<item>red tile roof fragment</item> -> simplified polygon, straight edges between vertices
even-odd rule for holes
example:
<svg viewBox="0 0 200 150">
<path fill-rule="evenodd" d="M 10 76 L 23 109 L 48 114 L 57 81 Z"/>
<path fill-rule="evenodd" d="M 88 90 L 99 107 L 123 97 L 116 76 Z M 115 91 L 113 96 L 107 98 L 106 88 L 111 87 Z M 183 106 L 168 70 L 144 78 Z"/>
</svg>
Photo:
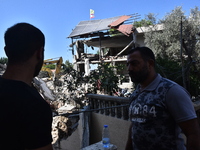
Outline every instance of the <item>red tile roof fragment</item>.
<svg viewBox="0 0 200 150">
<path fill-rule="evenodd" d="M 108 27 L 112 27 L 110 28 L 115 27 L 119 25 L 128 19 L 132 17 L 130 16 L 124 16 L 126 15 L 120 17 L 120 18 L 108 25 Z"/>
<path fill-rule="evenodd" d="M 129 25 L 120 25 L 118 29 L 117 30 L 121 32 L 127 36 L 129 36 L 132 32 L 133 34 L 133 25 L 131 24 L 127 24 Z"/>
</svg>

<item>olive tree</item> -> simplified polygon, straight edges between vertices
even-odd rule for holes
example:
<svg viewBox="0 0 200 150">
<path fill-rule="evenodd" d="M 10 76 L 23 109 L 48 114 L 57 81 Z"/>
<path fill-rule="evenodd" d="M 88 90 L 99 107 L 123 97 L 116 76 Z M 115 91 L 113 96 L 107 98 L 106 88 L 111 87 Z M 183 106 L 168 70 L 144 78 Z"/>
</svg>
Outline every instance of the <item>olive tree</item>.
<svg viewBox="0 0 200 150">
<path fill-rule="evenodd" d="M 158 25 L 156 24 L 149 26 L 149 30 L 145 34 L 145 42 L 147 46 L 153 49 L 157 57 L 164 59 L 177 62 L 180 69 L 175 76 L 180 76 L 182 79 L 182 83 L 179 83 L 190 91 L 194 91 L 192 87 L 194 88 L 193 83 L 197 89 L 200 85 L 196 78 L 200 78 L 199 70 L 199 66 L 200 44 L 198 37 L 198 35 L 200 32 L 200 12 L 197 6 L 190 11 L 190 15 L 186 16 L 184 10 L 183 12 L 182 7 L 177 7 L 166 15 L 163 19 L 157 22 L 164 28 L 158 28 Z M 151 14 L 151 19 L 155 19 Z"/>
</svg>

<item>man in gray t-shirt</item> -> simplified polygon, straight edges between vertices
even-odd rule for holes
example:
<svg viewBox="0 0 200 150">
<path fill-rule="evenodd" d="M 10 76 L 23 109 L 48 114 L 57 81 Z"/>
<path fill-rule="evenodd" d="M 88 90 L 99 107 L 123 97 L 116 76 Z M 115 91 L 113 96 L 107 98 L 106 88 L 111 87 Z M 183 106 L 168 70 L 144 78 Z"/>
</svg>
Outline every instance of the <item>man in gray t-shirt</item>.
<svg viewBox="0 0 200 150">
<path fill-rule="evenodd" d="M 155 57 L 153 53 L 149 48 L 145 47 L 138 47 L 130 51 L 127 58 L 127 63 L 129 74 L 133 83 L 139 83 L 136 89 L 133 93 L 130 98 L 131 102 L 130 104 L 129 111 L 130 119 L 132 123 L 129 133 L 129 138 L 126 146 L 126 150 L 134 149 L 135 150 L 186 150 L 183 139 L 180 134 L 182 129 L 187 138 L 187 142 L 186 144 L 188 150 L 200 150 L 200 131 L 198 123 L 196 114 L 189 95 L 187 91 L 183 88 L 174 82 L 162 77 L 155 72 Z"/>
</svg>

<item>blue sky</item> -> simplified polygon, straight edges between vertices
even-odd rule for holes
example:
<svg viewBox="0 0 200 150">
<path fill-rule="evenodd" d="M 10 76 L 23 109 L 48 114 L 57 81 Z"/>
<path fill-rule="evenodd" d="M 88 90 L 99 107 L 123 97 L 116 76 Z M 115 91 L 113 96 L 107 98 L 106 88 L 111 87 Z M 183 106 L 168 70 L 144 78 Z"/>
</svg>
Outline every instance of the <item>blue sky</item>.
<svg viewBox="0 0 200 150">
<path fill-rule="evenodd" d="M 162 19 L 165 15 L 178 6 L 182 6 L 183 10 L 188 14 L 189 14 L 191 8 L 194 8 L 196 6 L 200 6 L 200 0 L 0 0 L 0 57 L 6 57 L 3 50 L 4 46 L 4 41 L 3 37 L 5 32 L 7 28 L 19 22 L 26 22 L 32 24 L 42 30 L 45 35 L 46 39 L 45 52 L 45 59 L 53 58 L 63 56 L 64 61 L 68 60 L 72 63 L 72 54 L 70 50 L 71 39 L 67 38 L 71 32 L 80 21 L 90 20 L 89 15 L 89 10 L 92 9 L 95 11 L 95 19 L 103 19 L 117 16 L 126 15 L 137 13 L 140 15 L 142 20 L 148 13 L 152 13 L 157 14 L 157 19 Z M 89 54 L 94 52 L 90 49 L 88 49 Z"/>
</svg>

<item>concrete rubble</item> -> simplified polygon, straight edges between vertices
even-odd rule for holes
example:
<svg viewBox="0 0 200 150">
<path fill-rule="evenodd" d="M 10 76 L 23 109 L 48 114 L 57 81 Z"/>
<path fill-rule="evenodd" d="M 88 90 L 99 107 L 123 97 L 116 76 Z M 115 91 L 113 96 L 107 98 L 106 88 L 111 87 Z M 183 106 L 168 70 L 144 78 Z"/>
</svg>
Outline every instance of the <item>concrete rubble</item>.
<svg viewBox="0 0 200 150">
<path fill-rule="evenodd" d="M 34 82 L 35 87 L 36 87 L 45 100 L 51 105 L 53 113 L 52 132 L 52 136 L 53 140 L 52 144 L 56 145 L 55 146 L 59 145 L 59 141 L 63 138 L 66 138 L 71 135 L 76 128 L 75 123 L 76 125 L 79 119 L 79 115 L 74 115 L 73 117 L 69 116 L 74 112 L 78 113 L 77 105 L 75 101 L 71 99 L 70 94 L 71 94 L 68 90 L 65 85 L 66 85 L 65 81 L 62 79 L 67 75 L 62 75 L 59 80 L 55 81 L 54 82 L 52 78 L 50 81 L 48 77 L 43 78 L 35 77 Z"/>
<path fill-rule="evenodd" d="M 6 68 L 6 65 L 4 64 L 0 64 L 0 74 L 1 76 L 4 72 Z"/>
</svg>

